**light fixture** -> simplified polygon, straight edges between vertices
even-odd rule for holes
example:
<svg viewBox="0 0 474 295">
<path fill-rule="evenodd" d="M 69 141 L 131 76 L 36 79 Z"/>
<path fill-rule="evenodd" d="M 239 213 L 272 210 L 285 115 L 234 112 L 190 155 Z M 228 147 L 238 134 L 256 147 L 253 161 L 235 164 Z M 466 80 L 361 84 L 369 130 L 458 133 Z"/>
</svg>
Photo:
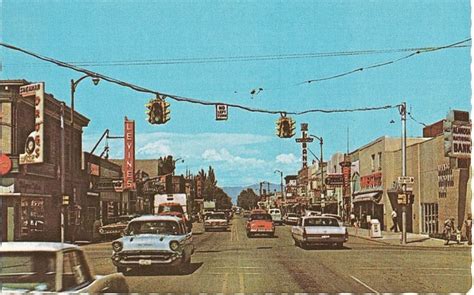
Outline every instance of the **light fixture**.
<svg viewBox="0 0 474 295">
<path fill-rule="evenodd" d="M 97 86 L 99 84 L 100 80 L 100 78 L 96 76 L 94 76 L 93 75 L 92 80 L 95 86 Z"/>
</svg>

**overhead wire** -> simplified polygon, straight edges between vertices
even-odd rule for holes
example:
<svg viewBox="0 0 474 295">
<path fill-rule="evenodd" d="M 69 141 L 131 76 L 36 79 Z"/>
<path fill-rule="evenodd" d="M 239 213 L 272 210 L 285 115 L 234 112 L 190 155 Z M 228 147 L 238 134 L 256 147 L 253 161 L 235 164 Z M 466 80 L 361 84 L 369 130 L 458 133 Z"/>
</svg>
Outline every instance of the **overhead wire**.
<svg viewBox="0 0 474 295">
<path fill-rule="evenodd" d="M 179 102 L 185 102 L 208 106 L 214 106 L 224 104 L 231 107 L 251 112 L 286 115 L 286 114 L 297 115 L 301 115 L 311 113 L 331 113 L 354 112 L 380 110 L 399 107 L 399 105 L 389 105 L 374 107 L 368 107 L 348 109 L 313 109 L 301 111 L 271 110 L 255 108 L 250 107 L 237 104 L 216 102 L 207 101 L 194 98 L 180 96 L 162 92 L 150 89 L 107 76 L 87 69 L 45 56 L 2 42 L 0 42 L 0 46 L 16 51 L 21 52 L 25 54 L 47 62 L 55 64 L 58 66 L 88 75 L 92 77 L 97 77 L 101 79 L 139 92 L 153 94 L 165 98 L 169 98 Z"/>
</svg>

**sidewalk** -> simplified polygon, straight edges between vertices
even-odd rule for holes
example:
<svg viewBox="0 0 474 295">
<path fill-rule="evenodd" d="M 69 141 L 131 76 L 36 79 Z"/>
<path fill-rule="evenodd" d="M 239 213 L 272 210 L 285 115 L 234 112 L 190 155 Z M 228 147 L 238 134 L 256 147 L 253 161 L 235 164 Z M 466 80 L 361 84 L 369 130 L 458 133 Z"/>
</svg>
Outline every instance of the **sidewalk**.
<svg viewBox="0 0 474 295">
<path fill-rule="evenodd" d="M 450 241 L 448 246 L 444 245 L 445 241 L 446 240 L 431 238 L 428 235 L 422 234 L 407 233 L 407 242 L 406 246 L 434 247 L 444 247 L 442 248 L 451 247 L 470 248 L 471 246 L 465 241 L 458 244 L 454 241 Z M 382 231 L 382 238 L 371 238 L 368 229 L 357 229 L 353 227 L 347 227 L 348 232 L 350 236 L 357 236 L 357 237 L 388 245 L 401 245 L 401 232 Z"/>
</svg>

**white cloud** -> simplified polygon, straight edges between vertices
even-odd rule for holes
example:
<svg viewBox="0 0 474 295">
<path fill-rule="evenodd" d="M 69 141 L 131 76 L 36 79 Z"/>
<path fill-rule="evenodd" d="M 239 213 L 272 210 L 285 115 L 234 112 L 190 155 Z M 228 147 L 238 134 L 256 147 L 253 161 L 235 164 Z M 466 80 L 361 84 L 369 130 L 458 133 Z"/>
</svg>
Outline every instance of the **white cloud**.
<svg viewBox="0 0 474 295">
<path fill-rule="evenodd" d="M 280 154 L 276 156 L 276 161 L 277 163 L 288 164 L 293 164 L 298 162 L 300 160 L 292 153 L 288 153 L 290 154 Z"/>
<path fill-rule="evenodd" d="M 172 154 L 172 150 L 170 146 L 170 141 L 168 140 L 158 140 L 160 141 L 151 142 L 144 145 L 136 149 L 136 157 L 140 159 L 140 156 L 145 156 L 145 157 L 150 155 L 156 157 L 160 156 L 164 156 Z"/>
<path fill-rule="evenodd" d="M 234 168 L 238 168 L 236 169 L 243 168 L 254 167 L 263 165 L 266 163 L 264 160 L 255 158 L 246 158 L 232 155 L 227 149 L 223 148 L 218 151 L 215 149 L 208 149 L 204 151 L 202 155 L 202 159 L 211 162 L 223 162 L 227 164 L 229 168 L 233 169 Z"/>
</svg>

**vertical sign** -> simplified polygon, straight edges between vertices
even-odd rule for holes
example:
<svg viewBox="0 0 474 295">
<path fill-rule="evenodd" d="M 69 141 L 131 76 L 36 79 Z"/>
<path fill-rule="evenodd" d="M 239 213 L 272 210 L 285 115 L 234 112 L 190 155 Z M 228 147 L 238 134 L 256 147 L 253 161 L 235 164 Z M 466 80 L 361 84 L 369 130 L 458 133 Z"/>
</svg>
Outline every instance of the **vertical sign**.
<svg viewBox="0 0 474 295">
<path fill-rule="evenodd" d="M 303 168 L 306 168 L 307 166 L 307 142 L 311 142 L 315 139 L 308 137 L 307 138 L 308 124 L 306 123 L 301 123 L 301 128 L 302 134 L 301 138 L 297 138 L 294 140 L 298 143 L 302 143 L 302 164 Z"/>
<path fill-rule="evenodd" d="M 19 94 L 23 97 L 27 97 L 34 96 L 34 106 L 35 110 L 34 114 L 35 120 L 35 124 L 34 131 L 31 132 L 27 138 L 25 145 L 25 153 L 20 154 L 19 160 L 19 164 L 34 164 L 43 162 L 44 147 L 43 143 L 44 133 L 44 83 L 43 82 L 39 83 L 21 86 L 19 90 Z"/>
<path fill-rule="evenodd" d="M 123 174 L 123 188 L 128 189 L 135 190 L 135 178 L 134 180 L 135 174 L 135 127 L 134 120 L 129 120 L 125 116 L 124 131 L 124 151 Z"/>
</svg>

